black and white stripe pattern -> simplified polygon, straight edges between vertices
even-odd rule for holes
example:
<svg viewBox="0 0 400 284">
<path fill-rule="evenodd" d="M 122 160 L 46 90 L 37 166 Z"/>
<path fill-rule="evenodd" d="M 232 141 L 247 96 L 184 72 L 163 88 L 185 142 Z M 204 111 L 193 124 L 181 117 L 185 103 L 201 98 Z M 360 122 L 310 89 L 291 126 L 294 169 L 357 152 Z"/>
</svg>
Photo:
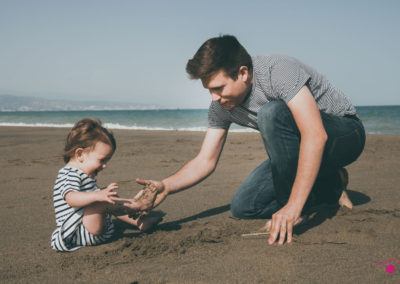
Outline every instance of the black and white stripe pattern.
<svg viewBox="0 0 400 284">
<path fill-rule="evenodd" d="M 51 240 L 51 247 L 58 251 L 73 251 L 83 246 L 87 246 L 96 245 L 104 242 L 111 237 L 114 230 L 110 216 L 107 214 L 107 228 L 105 233 L 100 236 L 95 236 L 89 233 L 82 224 L 82 219 L 84 211 L 84 207 L 71 207 L 65 200 L 65 195 L 70 191 L 90 192 L 99 190 L 96 185 L 96 180 L 91 178 L 79 169 L 70 167 L 64 167 L 59 172 L 55 183 L 53 197 L 57 228 L 53 233 Z"/>
<path fill-rule="evenodd" d="M 219 128 L 228 129 L 232 122 L 247 127 L 253 128 L 258 130 L 257 118 L 257 114 L 261 107 L 266 103 L 273 100 L 282 100 L 288 103 L 298 92 L 304 85 L 308 86 L 315 99 L 319 109 L 321 111 L 339 116 L 351 115 L 355 115 L 356 111 L 354 107 L 341 91 L 333 86 L 325 77 L 310 67 L 296 59 L 288 56 L 280 55 L 270 55 L 253 57 L 253 84 L 251 92 L 245 102 L 231 110 L 226 110 L 218 102 L 212 102 L 209 108 L 208 117 L 208 123 L 210 128 Z"/>
</svg>

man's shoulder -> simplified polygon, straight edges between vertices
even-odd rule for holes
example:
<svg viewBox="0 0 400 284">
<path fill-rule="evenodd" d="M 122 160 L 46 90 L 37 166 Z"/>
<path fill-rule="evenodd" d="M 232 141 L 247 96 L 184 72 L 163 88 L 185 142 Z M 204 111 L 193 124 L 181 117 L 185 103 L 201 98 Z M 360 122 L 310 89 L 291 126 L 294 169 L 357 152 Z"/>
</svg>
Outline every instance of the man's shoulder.
<svg viewBox="0 0 400 284">
<path fill-rule="evenodd" d="M 209 127 L 214 128 L 219 128 L 228 129 L 231 122 L 230 115 L 229 111 L 225 109 L 217 102 L 211 102 L 208 112 L 208 121 Z"/>
<path fill-rule="evenodd" d="M 265 54 L 252 56 L 252 59 L 255 60 L 271 60 L 275 59 L 286 58 L 291 57 L 283 54 L 274 53 L 270 53 L 272 54 Z"/>
<path fill-rule="evenodd" d="M 209 115 L 212 114 L 221 114 L 228 115 L 229 113 L 229 111 L 222 107 L 218 102 L 212 101 L 209 106 L 208 113 L 209 111 Z"/>
<path fill-rule="evenodd" d="M 252 56 L 252 61 L 255 68 L 270 66 L 283 61 L 297 61 L 296 59 L 290 56 L 281 54 L 265 54 L 267 55 L 262 55 Z"/>
</svg>

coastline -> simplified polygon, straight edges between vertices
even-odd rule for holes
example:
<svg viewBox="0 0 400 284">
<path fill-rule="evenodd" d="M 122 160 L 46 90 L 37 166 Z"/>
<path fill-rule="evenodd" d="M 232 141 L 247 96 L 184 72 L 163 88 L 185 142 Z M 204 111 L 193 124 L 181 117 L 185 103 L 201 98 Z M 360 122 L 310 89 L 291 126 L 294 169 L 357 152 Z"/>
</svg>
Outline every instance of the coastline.
<svg viewBox="0 0 400 284">
<path fill-rule="evenodd" d="M 149 109 L 147 110 L 90 110 L 84 111 L 80 110 L 48 111 L 28 111 L 0 112 L 0 126 L 41 127 L 72 127 L 74 123 L 83 117 L 95 117 L 101 119 L 106 127 L 110 129 L 141 130 L 164 131 L 197 131 L 201 132 L 207 130 L 207 124 L 208 109 Z M 400 106 L 361 106 L 357 107 L 357 112 L 363 123 L 367 133 L 384 134 L 400 134 Z M 230 128 L 230 132 L 255 132 L 255 130 L 232 124 Z"/>
<path fill-rule="evenodd" d="M 114 242 L 95 247 L 84 248 L 72 253 L 57 253 L 50 249 L 50 236 L 55 224 L 52 201 L 52 188 L 57 172 L 63 165 L 61 154 L 68 128 L 16 127 L 0 126 L 1 168 L 1 183 L 2 237 L 1 248 L 2 254 L 0 279 L 5 282 L 50 282 L 66 280 L 71 282 L 166 283 L 185 283 L 280 282 L 285 281 L 298 283 L 323 282 L 335 283 L 391 281 L 400 280 L 400 265 L 396 265 L 396 273 L 388 274 L 383 267 L 375 265 L 388 259 L 400 260 L 400 198 L 398 192 L 400 184 L 400 134 L 368 134 L 364 152 L 358 160 L 347 168 L 350 174 L 349 193 L 355 206 L 352 211 L 341 209 L 334 211 L 324 210 L 296 232 L 293 244 L 282 246 L 268 246 L 265 239 L 243 240 L 240 235 L 256 230 L 264 224 L 264 220 L 237 220 L 230 218 L 229 203 L 240 184 L 254 168 L 267 158 L 260 136 L 256 132 L 229 133 L 217 170 L 207 179 L 193 188 L 169 197 L 157 210 L 166 213 L 163 221 L 152 234 L 143 234 L 132 228 L 120 227 L 120 234 Z M 121 196 L 130 196 L 139 191 L 141 187 L 135 184 L 135 178 L 161 179 L 175 172 L 198 153 L 204 134 L 200 131 L 167 131 L 125 130 L 113 129 L 117 142 L 117 151 L 105 170 L 98 178 L 98 185 L 103 186 L 113 182 L 119 182 Z"/>
</svg>

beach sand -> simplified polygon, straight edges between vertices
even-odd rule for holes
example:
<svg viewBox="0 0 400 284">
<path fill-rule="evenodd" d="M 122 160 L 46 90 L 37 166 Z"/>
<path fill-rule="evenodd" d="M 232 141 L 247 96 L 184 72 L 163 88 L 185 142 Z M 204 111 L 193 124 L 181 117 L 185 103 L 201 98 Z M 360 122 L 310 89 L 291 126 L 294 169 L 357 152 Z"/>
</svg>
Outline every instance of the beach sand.
<svg viewBox="0 0 400 284">
<path fill-rule="evenodd" d="M 306 224 L 297 229 L 292 244 L 281 246 L 267 246 L 267 238 L 243 239 L 240 234 L 256 231 L 266 220 L 238 220 L 231 218 L 229 204 L 235 192 L 247 175 L 267 157 L 258 133 L 230 133 L 217 170 L 206 180 L 190 189 L 168 197 L 156 210 L 155 214 L 165 214 L 163 222 L 151 233 L 145 234 L 117 222 L 118 234 L 113 242 L 94 247 L 83 248 L 73 253 L 57 253 L 50 248 L 50 237 L 55 225 L 52 197 L 53 186 L 58 170 L 64 165 L 61 157 L 63 145 L 68 129 L 50 128 L 0 127 L 1 173 L 0 177 L 1 191 L 1 259 L 0 282 L 5 283 L 76 283 L 274 283 L 278 282 L 301 283 L 389 283 L 400 281 L 400 264 L 394 264 L 396 270 L 393 274 L 386 273 L 385 264 L 375 265 L 388 259 L 400 260 L 400 135 L 368 135 L 365 151 L 358 160 L 347 168 L 350 174 L 349 193 L 355 205 L 352 211 L 345 209 L 323 209 Z M 119 196 L 131 197 L 142 188 L 135 183 L 135 178 L 161 179 L 175 172 L 198 153 L 204 133 L 169 131 L 133 131 L 115 130 L 117 150 L 106 170 L 98 176 L 98 186 L 105 186 L 112 182 L 119 182 Z"/>
</svg>

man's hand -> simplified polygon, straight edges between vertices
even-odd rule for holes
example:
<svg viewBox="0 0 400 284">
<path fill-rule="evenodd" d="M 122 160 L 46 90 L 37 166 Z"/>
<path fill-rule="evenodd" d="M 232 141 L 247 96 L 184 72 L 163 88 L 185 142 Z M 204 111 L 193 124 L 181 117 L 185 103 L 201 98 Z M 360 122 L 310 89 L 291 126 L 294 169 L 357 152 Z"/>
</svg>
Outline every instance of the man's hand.
<svg viewBox="0 0 400 284">
<path fill-rule="evenodd" d="M 280 245 L 284 244 L 287 235 L 287 243 L 291 243 L 292 239 L 293 227 L 301 221 L 300 217 L 301 209 L 299 211 L 296 207 L 287 204 L 282 208 L 274 214 L 273 213 L 271 222 L 270 231 L 270 236 L 268 241 L 269 245 L 273 245 L 278 238 L 278 235 L 280 235 L 278 243 Z"/>
<path fill-rule="evenodd" d="M 165 186 L 162 181 L 149 180 L 145 180 L 137 178 L 136 181 L 139 184 L 146 186 L 151 184 L 156 187 L 157 191 L 157 195 L 155 200 L 154 203 L 153 208 L 157 207 L 166 197 L 168 195 L 166 191 L 165 190 Z M 141 195 L 142 194 L 141 190 L 134 198 L 134 199 Z"/>
</svg>

